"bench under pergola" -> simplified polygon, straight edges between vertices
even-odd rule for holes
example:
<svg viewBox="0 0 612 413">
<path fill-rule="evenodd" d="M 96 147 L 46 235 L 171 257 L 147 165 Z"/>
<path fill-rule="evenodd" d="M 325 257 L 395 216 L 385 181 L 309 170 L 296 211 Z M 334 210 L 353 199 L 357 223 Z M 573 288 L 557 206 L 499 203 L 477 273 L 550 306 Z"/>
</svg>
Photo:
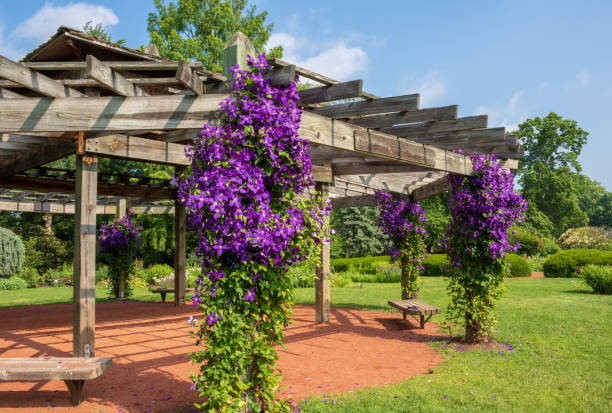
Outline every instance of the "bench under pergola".
<svg viewBox="0 0 612 413">
<path fill-rule="evenodd" d="M 96 214 L 124 214 L 126 206 L 133 206 L 136 213 L 170 213 L 175 215 L 175 304 L 185 302 L 185 207 L 176 201 L 176 192 L 170 181 L 137 175 L 115 175 L 98 172 L 98 157 L 105 157 L 170 165 L 180 169 L 188 165 L 184 147 L 196 136 L 205 122 L 214 121 L 220 103 L 231 90 L 228 68 L 236 63 L 244 65 L 246 54 L 254 54 L 253 47 L 244 35 L 237 33 L 228 42 L 224 51 L 224 74 L 209 72 L 200 62 L 178 62 L 160 58 L 152 46 L 144 52 L 106 42 L 74 29 L 60 27 L 54 36 L 18 62 L 0 57 L 0 210 L 10 211 L 75 214 L 74 306 L 74 357 L 93 357 L 95 353 L 95 298 Z M 515 168 L 522 153 L 515 136 L 506 135 L 504 127 L 488 128 L 486 115 L 457 118 L 458 105 L 420 109 L 418 94 L 380 98 L 363 90 L 361 80 L 341 82 L 277 59 L 271 59 L 273 69 L 267 76 L 274 85 L 289 84 L 297 75 L 315 86 L 299 92 L 299 105 L 303 110 L 299 134 L 310 141 L 316 189 L 329 196 L 333 208 L 374 205 L 373 192 L 382 189 L 418 200 L 449 190 L 448 173 L 471 175 L 472 167 L 469 157 L 452 151 L 461 148 L 465 154 L 494 153 L 503 159 L 504 168 Z M 329 248 L 328 244 L 323 250 L 316 281 L 316 320 L 328 323 L 330 309 L 329 270 Z M 76 155 L 76 168 L 72 170 L 48 168 L 43 165 L 70 155 Z"/>
</svg>

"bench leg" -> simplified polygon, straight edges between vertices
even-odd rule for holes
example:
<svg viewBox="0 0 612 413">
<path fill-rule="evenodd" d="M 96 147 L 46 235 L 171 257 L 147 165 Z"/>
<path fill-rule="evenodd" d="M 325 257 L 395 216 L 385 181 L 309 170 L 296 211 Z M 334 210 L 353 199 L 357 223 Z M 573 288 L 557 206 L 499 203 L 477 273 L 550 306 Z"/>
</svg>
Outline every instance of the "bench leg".
<svg viewBox="0 0 612 413">
<path fill-rule="evenodd" d="M 167 293 L 164 292 L 160 293 L 162 301 L 162 303 L 164 303 L 166 299 L 166 294 Z"/>
<path fill-rule="evenodd" d="M 424 329 L 425 323 L 424 315 L 420 315 L 420 328 L 423 329 Z"/>
<path fill-rule="evenodd" d="M 77 406 L 81 403 L 82 399 L 82 392 L 84 384 L 84 380 L 64 380 L 64 381 L 70 392 L 72 397 L 72 405 Z"/>
<path fill-rule="evenodd" d="M 407 317 L 407 316 L 406 312 L 402 312 L 403 316 L 403 320 L 406 321 Z"/>
</svg>

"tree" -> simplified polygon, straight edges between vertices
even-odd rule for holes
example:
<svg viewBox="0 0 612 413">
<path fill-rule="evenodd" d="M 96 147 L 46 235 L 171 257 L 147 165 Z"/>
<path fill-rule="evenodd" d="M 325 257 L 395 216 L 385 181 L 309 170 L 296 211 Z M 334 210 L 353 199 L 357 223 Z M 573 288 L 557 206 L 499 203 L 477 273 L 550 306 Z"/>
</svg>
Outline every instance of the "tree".
<svg viewBox="0 0 612 413">
<path fill-rule="evenodd" d="M 381 255 L 384 251 L 384 237 L 377 224 L 378 213 L 376 208 L 372 207 L 348 207 L 350 208 L 333 209 L 330 215 L 330 220 L 331 226 L 336 232 L 336 236 L 331 244 L 339 242 L 342 247 L 341 257 L 359 257 L 377 255 Z M 334 252 L 338 253 L 335 248 Z"/>
<path fill-rule="evenodd" d="M 519 163 L 518 176 L 526 199 L 546 215 L 554 225 L 554 235 L 558 236 L 568 228 L 585 225 L 587 221 L 587 216 L 580 208 L 578 196 L 576 195 L 573 174 L 581 172 L 581 166 L 577 159 L 584 145 L 587 141 L 588 133 L 579 127 L 576 121 L 570 120 L 565 120 L 560 116 L 552 112 L 543 118 L 537 117 L 533 119 L 528 119 L 520 125 L 516 133 L 522 146 L 526 150 L 526 155 Z"/>
<path fill-rule="evenodd" d="M 424 210 L 427 221 L 427 233 L 426 242 L 427 248 L 431 251 L 437 251 L 441 249 L 440 243 L 447 231 L 450 219 L 450 212 L 448 206 L 448 193 L 443 193 L 432 197 L 421 200 L 420 203 Z"/>
<path fill-rule="evenodd" d="M 100 23 L 93 25 L 93 22 L 90 20 L 85 23 L 83 27 L 83 31 L 102 40 L 106 41 L 110 43 L 115 43 L 120 45 L 124 45 L 126 41 L 125 39 L 121 39 L 114 41 L 111 37 L 106 28 Z"/>
<path fill-rule="evenodd" d="M 573 175 L 574 181 L 574 186 L 580 207 L 587 215 L 589 225 L 594 226 L 612 226 L 612 208 L 609 207 L 612 200 L 612 193 L 608 192 L 599 182 L 592 180 L 584 174 L 577 173 Z"/>
<path fill-rule="evenodd" d="M 187 61 L 195 60 L 203 62 L 206 68 L 218 72 L 222 72 L 222 52 L 227 41 L 235 32 L 240 31 L 246 35 L 252 42 L 257 53 L 264 51 L 264 47 L 273 28 L 273 23 L 265 24 L 267 12 L 256 13 L 256 6 L 247 8 L 248 0 L 178 0 L 177 3 L 171 2 L 166 6 L 165 0 L 154 0 L 156 12 L 149 13 L 147 28 L 150 36 L 150 42 L 156 46 L 161 56 L 169 59 Z M 280 57 L 283 48 L 277 47 L 268 52 L 268 56 Z"/>
</svg>

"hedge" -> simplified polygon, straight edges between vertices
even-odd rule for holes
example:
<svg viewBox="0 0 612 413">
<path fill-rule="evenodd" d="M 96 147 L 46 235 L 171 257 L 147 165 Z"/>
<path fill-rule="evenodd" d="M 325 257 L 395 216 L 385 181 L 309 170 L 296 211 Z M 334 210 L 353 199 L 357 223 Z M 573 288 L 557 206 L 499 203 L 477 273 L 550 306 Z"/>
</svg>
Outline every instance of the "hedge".
<svg viewBox="0 0 612 413">
<path fill-rule="evenodd" d="M 429 258 L 424 261 L 423 266 L 425 267 L 421 275 L 424 276 L 441 276 L 446 272 L 444 267 L 449 265 L 448 257 L 444 254 L 431 254 Z"/>
<path fill-rule="evenodd" d="M 27 288 L 27 282 L 23 279 L 15 276 L 15 277 L 8 278 L 4 278 L 0 279 L 0 290 L 17 290 Z"/>
<path fill-rule="evenodd" d="M 576 277 L 578 269 L 590 264 L 599 265 L 612 265 L 612 251 L 605 251 L 589 249 L 578 249 L 574 250 L 567 250 L 561 251 L 551 256 L 544 262 L 543 267 L 544 273 L 546 277 Z"/>
<path fill-rule="evenodd" d="M 506 256 L 506 260 L 510 265 L 510 270 L 511 274 L 510 277 L 527 277 L 531 276 L 531 268 L 528 261 L 524 258 L 518 255 L 514 254 L 510 254 Z"/>
<path fill-rule="evenodd" d="M 341 258 L 331 259 L 331 265 L 334 272 L 341 272 L 356 271 L 367 274 L 376 274 L 376 268 L 378 264 L 389 262 L 389 256 L 371 256 L 369 257 Z"/>
<path fill-rule="evenodd" d="M 580 276 L 593 289 L 595 294 L 604 294 L 608 295 L 612 294 L 612 266 L 586 265 L 580 272 Z"/>
</svg>

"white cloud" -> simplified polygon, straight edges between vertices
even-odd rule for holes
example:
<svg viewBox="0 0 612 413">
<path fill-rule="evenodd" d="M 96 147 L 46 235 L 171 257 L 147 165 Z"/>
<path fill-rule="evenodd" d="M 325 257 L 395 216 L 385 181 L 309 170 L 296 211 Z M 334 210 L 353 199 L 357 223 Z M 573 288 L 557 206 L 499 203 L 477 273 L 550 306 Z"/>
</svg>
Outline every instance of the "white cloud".
<svg viewBox="0 0 612 413">
<path fill-rule="evenodd" d="M 589 81 L 590 75 L 588 71 L 584 70 L 583 71 L 577 74 L 576 76 L 579 86 L 584 87 L 582 88 L 586 87 Z"/>
<path fill-rule="evenodd" d="M 490 127 L 505 126 L 507 131 L 512 131 L 518 129 L 518 124 L 522 123 L 527 118 L 528 114 L 526 110 L 519 104 L 520 99 L 522 95 L 523 91 L 516 91 L 505 104 L 490 106 L 481 106 L 476 108 L 475 113 L 477 115 L 488 114 L 488 123 Z"/>
<path fill-rule="evenodd" d="M 39 41 L 47 40 L 56 31 L 59 26 L 63 25 L 79 29 L 88 21 L 92 21 L 94 25 L 100 22 L 104 27 L 112 26 L 118 23 L 119 19 L 112 10 L 104 6 L 81 2 L 79 3 L 70 3 L 64 6 L 55 6 L 51 3 L 45 3 L 44 6 L 33 15 L 17 25 L 12 35 Z"/>
<path fill-rule="evenodd" d="M 9 44 L 7 44 L 4 34 L 6 26 L 0 21 L 0 55 L 8 58 L 12 60 L 19 60 L 25 53 L 24 51 L 18 50 L 13 47 Z"/>
<path fill-rule="evenodd" d="M 302 37 L 297 37 L 289 33 L 279 32 L 271 35 L 266 46 L 268 49 L 279 45 L 283 45 L 283 60 L 287 61 L 338 80 L 347 80 L 352 78 L 356 75 L 366 71 L 369 59 L 367 53 L 360 47 L 348 46 L 347 42 L 343 40 L 322 44 L 317 44 L 306 38 Z"/>
<path fill-rule="evenodd" d="M 402 88 L 405 93 L 420 93 L 420 107 L 424 108 L 430 106 L 444 96 L 446 92 L 446 85 L 440 78 L 439 72 L 435 71 L 431 71 L 420 77 L 413 76 L 405 78 L 403 82 L 404 86 Z"/>
</svg>

